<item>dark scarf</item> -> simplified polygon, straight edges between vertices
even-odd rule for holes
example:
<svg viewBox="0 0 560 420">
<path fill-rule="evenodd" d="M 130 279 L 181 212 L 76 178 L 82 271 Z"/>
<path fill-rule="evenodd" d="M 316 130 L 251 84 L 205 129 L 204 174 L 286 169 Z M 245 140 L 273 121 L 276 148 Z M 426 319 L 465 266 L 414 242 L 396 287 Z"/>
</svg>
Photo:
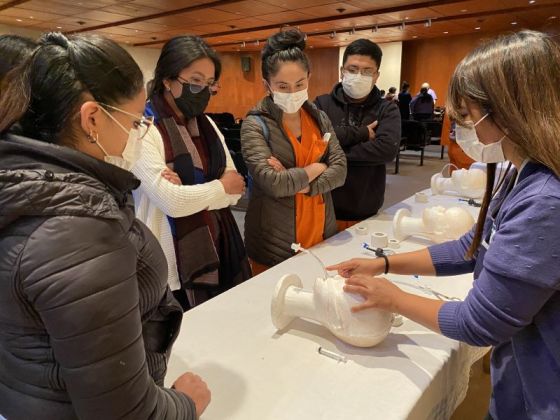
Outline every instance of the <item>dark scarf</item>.
<svg viewBox="0 0 560 420">
<path fill-rule="evenodd" d="M 243 242 L 234 218 L 229 208 L 209 211 L 204 210 L 189 216 L 178 218 L 169 218 L 174 237 L 179 275 L 183 289 L 187 291 L 190 305 L 195 306 L 251 277 L 250 269 Z M 220 179 L 226 169 L 226 157 L 223 145 L 214 128 L 205 115 L 198 116 L 188 122 L 186 128 L 180 117 L 176 115 L 161 93 L 151 98 L 151 106 L 156 118 L 156 125 L 162 135 L 165 151 L 166 163 L 171 164 L 184 185 L 196 185 Z"/>
</svg>

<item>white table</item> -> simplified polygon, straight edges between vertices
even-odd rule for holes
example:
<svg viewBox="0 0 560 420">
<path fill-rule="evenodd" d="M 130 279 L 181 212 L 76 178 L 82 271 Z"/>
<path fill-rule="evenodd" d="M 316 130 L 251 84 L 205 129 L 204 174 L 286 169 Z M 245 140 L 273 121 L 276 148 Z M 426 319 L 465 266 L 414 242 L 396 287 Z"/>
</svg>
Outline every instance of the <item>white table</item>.
<svg viewBox="0 0 560 420">
<path fill-rule="evenodd" d="M 341 342 L 320 325 L 300 319 L 294 321 L 281 335 L 275 330 L 270 318 L 270 300 L 277 282 L 285 273 L 296 273 L 302 278 L 305 288 L 311 288 L 316 277 L 322 275 L 321 266 L 309 255 L 298 255 L 190 311 L 185 314 L 181 333 L 174 347 L 167 377 L 169 385 L 184 371 L 192 371 L 202 376 L 212 392 L 212 401 L 202 418 L 206 420 L 229 419 L 257 420 L 374 419 L 447 419 L 466 395 L 470 366 L 488 350 L 475 348 L 438 335 L 407 319 L 402 326 L 394 328 L 384 342 L 373 348 L 356 348 Z M 353 227 L 314 247 L 314 251 L 327 265 L 353 257 L 372 254 L 360 248 L 367 236 L 357 235 Z M 466 207 L 476 216 L 478 209 L 459 202 L 457 198 L 441 196 L 433 197 L 427 189 L 431 201 L 426 204 L 415 203 L 413 197 L 360 224 L 368 227 L 370 232 L 381 231 L 392 237 L 391 221 L 396 210 L 404 206 L 410 208 L 414 216 L 419 216 L 423 208 L 437 205 Z M 426 297 L 426 292 L 414 287 L 419 282 L 449 296 L 465 297 L 472 284 L 472 275 L 443 278 L 424 277 L 417 280 L 410 276 L 388 275 L 403 288 Z M 401 243 L 399 253 L 420 248 L 430 242 L 410 237 Z M 347 356 L 347 363 L 338 362 L 317 353 L 319 346 Z"/>
</svg>

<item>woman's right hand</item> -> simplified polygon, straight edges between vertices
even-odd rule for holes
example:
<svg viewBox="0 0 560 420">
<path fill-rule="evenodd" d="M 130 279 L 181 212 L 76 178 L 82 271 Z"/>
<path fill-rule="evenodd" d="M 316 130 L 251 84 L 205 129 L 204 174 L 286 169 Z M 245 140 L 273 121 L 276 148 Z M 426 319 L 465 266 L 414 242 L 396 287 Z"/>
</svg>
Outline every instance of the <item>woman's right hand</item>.
<svg viewBox="0 0 560 420">
<path fill-rule="evenodd" d="M 245 189 L 245 185 L 244 178 L 237 172 L 232 170 L 230 171 L 226 171 L 223 175 L 219 180 L 223 185 L 225 192 L 232 195 L 239 194 L 243 194 Z"/>
<path fill-rule="evenodd" d="M 189 396 L 195 404 L 197 413 L 197 418 L 202 414 L 210 402 L 211 398 L 211 394 L 206 384 L 198 375 L 188 372 L 179 377 L 173 384 L 173 388 Z"/>
<path fill-rule="evenodd" d="M 385 261 L 381 258 L 370 259 L 366 258 L 353 258 L 353 259 L 327 267 L 326 267 L 328 271 L 337 271 L 340 276 L 347 278 L 349 278 L 354 275 L 361 274 L 375 276 L 377 276 L 383 273 L 385 268 Z"/>
</svg>

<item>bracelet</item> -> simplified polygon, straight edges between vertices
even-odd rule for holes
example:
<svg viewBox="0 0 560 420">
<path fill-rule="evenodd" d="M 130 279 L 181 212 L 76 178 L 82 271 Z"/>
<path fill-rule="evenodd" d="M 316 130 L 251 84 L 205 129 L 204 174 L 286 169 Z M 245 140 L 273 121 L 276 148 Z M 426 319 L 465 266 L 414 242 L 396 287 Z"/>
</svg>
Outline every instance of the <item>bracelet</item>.
<svg viewBox="0 0 560 420">
<path fill-rule="evenodd" d="M 385 260 L 385 269 L 384 274 L 388 274 L 389 270 L 389 262 L 388 257 L 384 254 L 380 256 Z"/>
</svg>

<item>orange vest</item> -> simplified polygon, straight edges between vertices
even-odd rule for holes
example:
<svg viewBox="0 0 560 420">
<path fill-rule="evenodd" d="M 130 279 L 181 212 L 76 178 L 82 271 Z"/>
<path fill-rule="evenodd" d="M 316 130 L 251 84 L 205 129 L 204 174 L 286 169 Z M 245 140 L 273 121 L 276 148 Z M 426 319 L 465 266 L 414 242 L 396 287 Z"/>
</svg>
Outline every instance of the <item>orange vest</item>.
<svg viewBox="0 0 560 420">
<path fill-rule="evenodd" d="M 322 241 L 323 239 L 325 220 L 325 204 L 321 194 L 312 196 L 302 193 L 295 194 L 296 218 L 296 240 L 302 247 L 307 248 L 312 246 Z M 301 142 L 296 138 L 284 124 L 284 128 L 289 138 L 294 150 L 296 163 L 296 167 L 303 168 L 315 162 L 319 161 L 327 149 L 328 143 L 323 140 L 320 130 L 316 123 L 313 119 L 305 110 L 301 109 Z"/>
</svg>

